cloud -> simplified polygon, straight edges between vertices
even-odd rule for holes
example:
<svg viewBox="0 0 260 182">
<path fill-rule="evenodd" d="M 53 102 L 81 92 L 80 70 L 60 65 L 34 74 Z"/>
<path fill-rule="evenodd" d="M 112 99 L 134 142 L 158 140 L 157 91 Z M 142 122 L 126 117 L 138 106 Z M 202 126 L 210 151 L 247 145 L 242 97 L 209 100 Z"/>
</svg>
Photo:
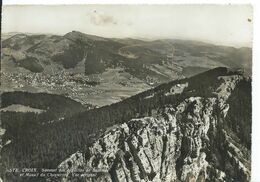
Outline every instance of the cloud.
<svg viewBox="0 0 260 182">
<path fill-rule="evenodd" d="M 132 21 L 128 21 L 127 20 L 126 25 L 131 26 L 133 25 L 133 22 Z"/>
<path fill-rule="evenodd" d="M 95 11 L 90 15 L 90 19 L 91 23 L 93 23 L 95 25 L 106 25 L 110 24 L 115 25 L 118 23 L 116 19 L 112 16 L 108 15 L 103 14 L 105 13 L 100 13 L 96 11 Z"/>
</svg>

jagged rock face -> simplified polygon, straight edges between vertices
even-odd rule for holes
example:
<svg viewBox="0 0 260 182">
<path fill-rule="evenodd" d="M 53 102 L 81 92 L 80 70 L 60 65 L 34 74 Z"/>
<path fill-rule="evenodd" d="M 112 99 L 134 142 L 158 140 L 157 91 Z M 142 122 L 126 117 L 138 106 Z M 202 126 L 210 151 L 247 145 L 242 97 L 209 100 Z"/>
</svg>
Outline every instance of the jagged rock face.
<svg viewBox="0 0 260 182">
<path fill-rule="evenodd" d="M 202 98 L 204 97 L 189 97 L 175 107 L 171 105 L 167 105 L 160 109 L 157 114 L 152 117 L 148 117 L 133 119 L 123 124 L 119 125 L 108 131 L 86 151 L 76 153 L 59 165 L 59 169 L 64 169 L 68 171 L 67 176 L 61 181 L 76 181 L 80 179 L 71 176 L 75 170 L 82 169 L 86 171 L 103 171 L 93 179 L 87 177 L 80 180 L 87 181 L 113 181 L 117 182 L 125 181 L 130 182 L 149 181 L 160 182 L 185 181 L 189 182 L 194 181 L 250 181 L 250 159 L 245 156 L 244 150 L 235 140 L 225 127 L 225 118 L 228 113 L 229 107 L 227 100 L 236 86 L 244 77 L 237 75 L 233 76 L 219 77 L 222 82 L 215 92 L 216 97 Z"/>
</svg>

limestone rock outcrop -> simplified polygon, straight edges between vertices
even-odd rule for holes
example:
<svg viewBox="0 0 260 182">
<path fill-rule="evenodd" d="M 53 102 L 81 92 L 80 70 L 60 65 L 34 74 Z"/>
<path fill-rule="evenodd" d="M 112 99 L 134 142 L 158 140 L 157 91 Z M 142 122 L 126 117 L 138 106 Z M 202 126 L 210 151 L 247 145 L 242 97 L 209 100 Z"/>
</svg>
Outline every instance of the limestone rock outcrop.
<svg viewBox="0 0 260 182">
<path fill-rule="evenodd" d="M 182 181 L 186 182 L 221 181 L 250 181 L 250 155 L 248 149 L 241 144 L 235 135 L 225 124 L 225 119 L 229 111 L 230 106 L 227 101 L 238 83 L 245 78 L 240 75 L 218 77 L 221 83 L 218 88 L 214 91 L 214 97 L 187 97 L 177 105 L 169 104 L 162 106 L 155 115 L 148 117 L 135 118 L 125 123 L 117 125 L 107 131 L 94 143 L 85 151 L 79 151 L 73 154 L 59 165 L 59 169 L 67 171 L 66 176 L 60 181 L 79 181 L 79 178 L 83 181 L 140 182 L 152 181 L 155 182 L 175 182 Z M 80 169 L 94 175 L 92 177 L 86 176 L 76 177 L 72 174 Z"/>
</svg>

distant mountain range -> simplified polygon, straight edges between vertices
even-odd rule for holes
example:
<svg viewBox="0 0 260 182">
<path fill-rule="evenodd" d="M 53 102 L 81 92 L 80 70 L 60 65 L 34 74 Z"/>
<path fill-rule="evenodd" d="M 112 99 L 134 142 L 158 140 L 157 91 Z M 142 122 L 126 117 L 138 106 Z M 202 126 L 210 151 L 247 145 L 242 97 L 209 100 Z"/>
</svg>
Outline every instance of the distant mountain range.
<svg viewBox="0 0 260 182">
<path fill-rule="evenodd" d="M 3 57 L 2 58 L 2 70 L 10 72 L 24 71 L 49 73 L 47 74 L 53 74 L 59 71 L 66 71 L 74 73 L 85 73 L 86 75 L 103 73 L 107 69 L 119 68 L 137 78 L 153 83 L 159 83 L 182 77 L 188 77 L 213 68 L 221 66 L 233 68 L 241 68 L 251 75 L 251 66 L 252 52 L 251 48 L 237 48 L 222 46 L 218 46 L 211 44 L 196 41 L 167 39 L 148 41 L 128 38 L 124 39 L 108 38 L 85 34 L 77 31 L 73 31 L 62 36 L 54 35 L 15 33 L 8 35 L 3 35 L 2 46 Z"/>
</svg>

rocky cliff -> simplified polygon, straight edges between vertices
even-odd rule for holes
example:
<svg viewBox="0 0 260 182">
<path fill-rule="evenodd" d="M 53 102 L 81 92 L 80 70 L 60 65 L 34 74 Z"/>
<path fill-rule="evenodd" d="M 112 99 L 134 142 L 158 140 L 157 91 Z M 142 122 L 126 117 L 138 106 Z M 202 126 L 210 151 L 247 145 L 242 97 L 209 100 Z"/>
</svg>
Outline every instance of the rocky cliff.
<svg viewBox="0 0 260 182">
<path fill-rule="evenodd" d="M 240 74 L 228 74 L 217 77 L 217 86 L 212 89 L 210 94 L 203 94 L 196 96 L 183 95 L 183 99 L 178 103 L 172 103 L 161 106 L 153 110 L 149 117 L 138 117 L 124 123 L 115 125 L 103 133 L 103 135 L 84 151 L 79 151 L 73 154 L 59 165 L 59 169 L 67 171 L 66 176 L 60 181 L 96 181 L 129 182 L 150 181 L 159 182 L 184 181 L 188 182 L 195 181 L 250 181 L 250 141 L 244 140 L 239 133 L 242 132 L 241 126 L 247 126 L 251 129 L 251 116 L 244 120 L 235 117 L 237 114 L 230 107 L 235 105 L 244 106 L 243 101 L 244 94 L 251 95 L 251 84 L 249 88 L 243 84 L 252 82 Z M 165 98 L 169 95 L 180 94 L 191 82 L 180 85 L 179 83 L 173 86 L 164 95 Z M 83 171 L 87 171 L 91 175 L 75 177 L 75 171 Z M 246 115 L 247 108 L 242 108 L 240 115 Z M 251 104 L 251 97 L 246 98 Z M 250 135 L 250 133 L 245 133 L 245 135 Z M 148 97 L 152 98 L 153 94 Z"/>
</svg>

